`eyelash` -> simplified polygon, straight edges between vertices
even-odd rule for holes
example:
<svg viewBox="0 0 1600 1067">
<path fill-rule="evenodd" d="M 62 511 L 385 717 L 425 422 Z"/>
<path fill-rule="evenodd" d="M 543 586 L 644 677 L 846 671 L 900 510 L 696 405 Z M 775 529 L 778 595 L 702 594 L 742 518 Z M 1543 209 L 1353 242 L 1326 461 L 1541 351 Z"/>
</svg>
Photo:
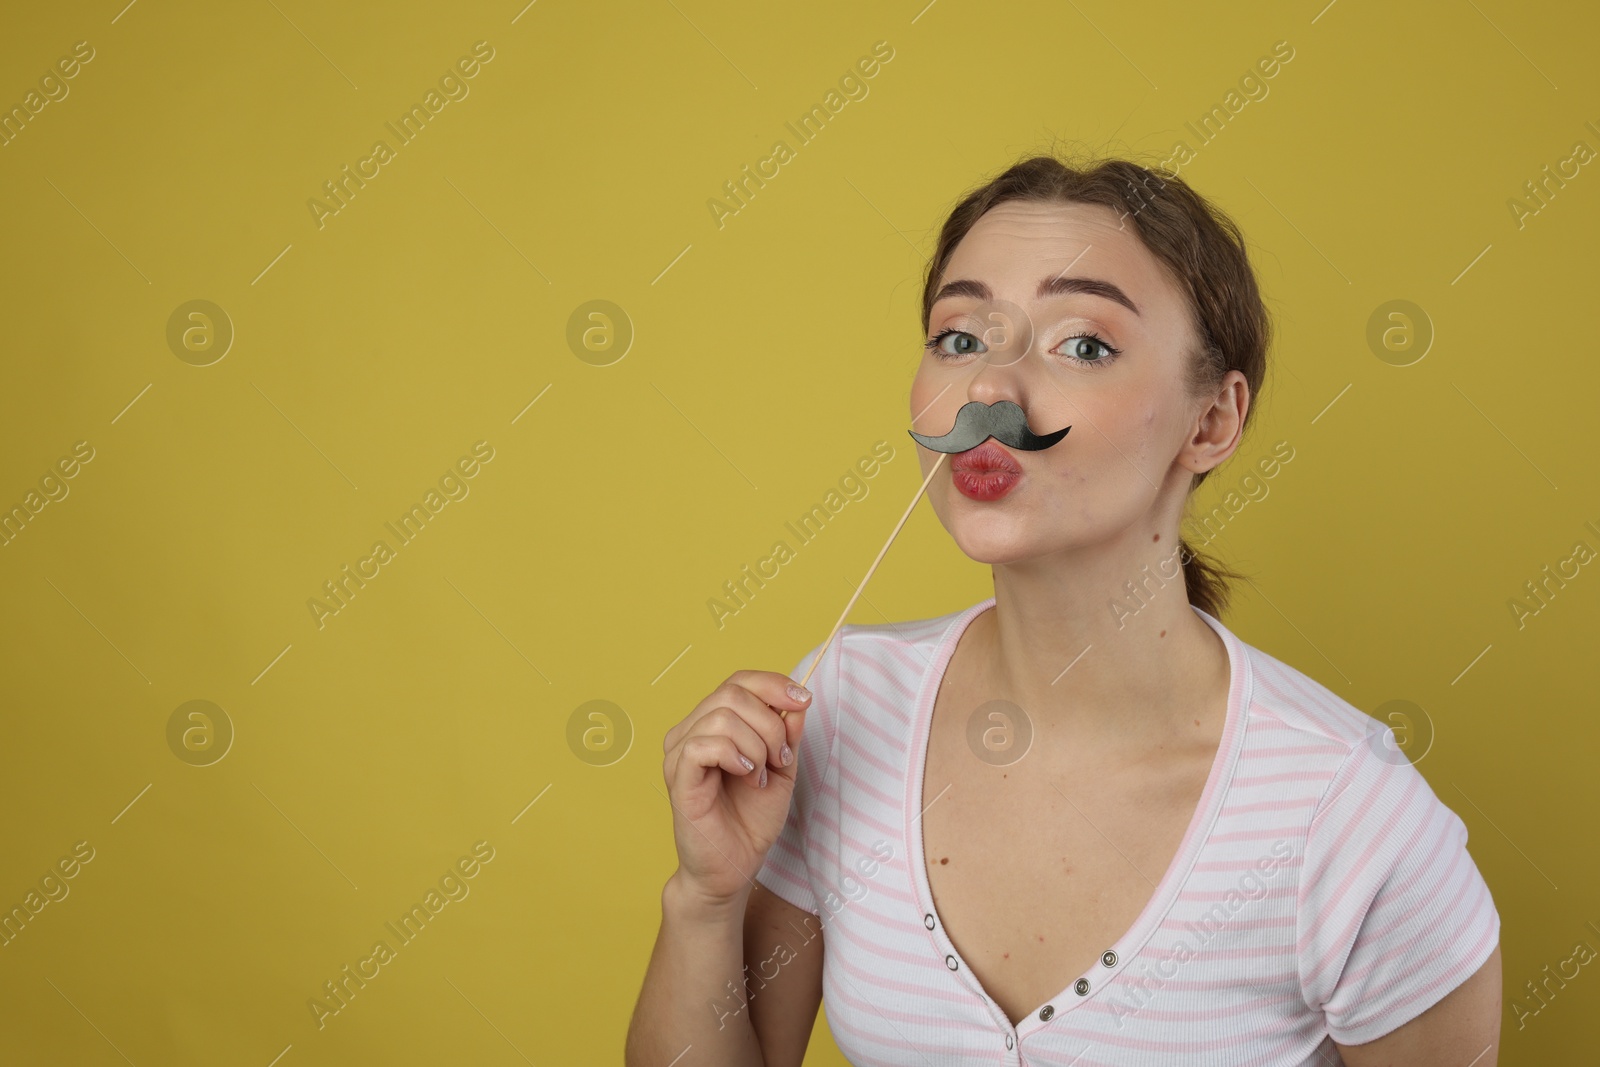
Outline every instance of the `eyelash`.
<svg viewBox="0 0 1600 1067">
<path fill-rule="evenodd" d="M 1110 363 L 1123 351 L 1112 346 L 1092 330 L 1083 330 L 1070 336 L 1066 341 L 1086 337 L 1101 345 L 1108 354 L 1097 359 L 1087 360 L 1071 354 L 1065 357 L 1081 366 L 1097 366 Z M 925 349 L 933 353 L 937 358 L 946 360 L 958 357 L 943 352 L 940 345 L 944 338 L 953 334 L 964 334 L 971 336 L 968 332 L 950 328 L 945 328 L 925 343 Z"/>
</svg>

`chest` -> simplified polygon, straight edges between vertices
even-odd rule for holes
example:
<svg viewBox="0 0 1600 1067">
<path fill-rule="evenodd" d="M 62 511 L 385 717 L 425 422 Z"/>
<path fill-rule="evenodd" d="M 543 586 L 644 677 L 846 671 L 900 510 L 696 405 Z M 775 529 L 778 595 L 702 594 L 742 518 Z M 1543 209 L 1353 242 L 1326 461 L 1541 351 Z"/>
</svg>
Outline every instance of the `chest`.
<svg viewBox="0 0 1600 1067">
<path fill-rule="evenodd" d="M 1214 750 L 1200 745 L 1133 761 L 1079 755 L 1041 728 L 1024 757 L 1006 765 L 976 757 L 964 725 L 936 705 L 923 777 L 921 834 L 928 882 L 945 931 L 985 990 L 1015 1023 L 1061 995 L 1135 924 L 1169 869 L 1201 799 Z"/>
</svg>

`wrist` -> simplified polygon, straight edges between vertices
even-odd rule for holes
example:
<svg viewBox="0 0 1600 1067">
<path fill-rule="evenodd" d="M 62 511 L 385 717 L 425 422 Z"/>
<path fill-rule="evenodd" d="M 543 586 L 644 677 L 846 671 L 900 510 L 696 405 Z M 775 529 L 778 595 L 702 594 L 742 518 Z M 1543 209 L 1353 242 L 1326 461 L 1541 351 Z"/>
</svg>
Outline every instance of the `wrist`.
<svg viewBox="0 0 1600 1067">
<path fill-rule="evenodd" d="M 668 879 L 662 890 L 662 907 L 664 916 L 700 923 L 720 924 L 735 921 L 741 925 L 750 890 L 749 885 L 729 898 L 706 892 L 679 868 Z"/>
</svg>

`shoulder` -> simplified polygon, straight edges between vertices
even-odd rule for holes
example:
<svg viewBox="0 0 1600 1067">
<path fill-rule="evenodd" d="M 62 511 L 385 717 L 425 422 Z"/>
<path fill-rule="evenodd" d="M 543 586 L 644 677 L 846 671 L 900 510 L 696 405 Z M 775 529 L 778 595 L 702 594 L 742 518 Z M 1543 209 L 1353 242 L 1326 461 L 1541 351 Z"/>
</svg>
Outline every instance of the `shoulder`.
<svg viewBox="0 0 1600 1067">
<path fill-rule="evenodd" d="M 1314 678 L 1254 646 L 1240 642 L 1250 666 L 1249 735 L 1245 746 L 1259 770 L 1264 762 L 1280 764 L 1274 770 L 1309 781 L 1316 799 L 1309 814 L 1309 861 L 1371 863 L 1380 858 L 1393 861 L 1402 842 L 1464 844 L 1467 832 L 1461 820 L 1439 797 L 1409 757 L 1417 754 L 1401 749 L 1395 727 L 1358 708 Z M 1421 724 L 1398 723 L 1402 729 Z"/>
<path fill-rule="evenodd" d="M 966 608 L 927 618 L 879 623 L 848 623 L 842 626 L 825 650 L 821 644 L 808 651 L 801 661 L 799 670 L 809 669 L 819 654 L 824 657 L 824 666 L 817 668 L 831 680 L 847 677 L 858 683 L 871 680 L 875 676 L 913 686 L 923 673 L 931 667 L 945 644 L 955 638 L 963 620 L 977 614 L 993 601 L 986 601 Z M 832 668 L 825 662 L 833 659 Z"/>
<path fill-rule="evenodd" d="M 870 624 L 844 624 L 827 644 L 814 647 L 802 657 L 793 675 L 797 680 L 815 667 L 810 686 L 817 698 L 813 707 L 830 742 L 841 718 L 867 716 L 876 719 L 885 716 L 906 723 L 928 676 L 943 652 L 958 638 L 965 622 L 993 603 L 992 599 L 959 610 L 927 618 Z"/>
<path fill-rule="evenodd" d="M 946 637 L 952 635 L 961 618 L 973 610 L 969 608 L 929 618 L 873 624 L 847 624 L 842 629 L 844 659 L 850 662 L 864 662 L 879 666 L 908 666 L 920 671 L 930 667 Z"/>
<path fill-rule="evenodd" d="M 1389 728 L 1310 676 L 1254 646 L 1240 641 L 1249 663 L 1252 685 L 1250 697 L 1252 715 L 1271 720 L 1311 741 L 1320 739 L 1346 749 L 1365 743 L 1374 734 Z"/>
</svg>

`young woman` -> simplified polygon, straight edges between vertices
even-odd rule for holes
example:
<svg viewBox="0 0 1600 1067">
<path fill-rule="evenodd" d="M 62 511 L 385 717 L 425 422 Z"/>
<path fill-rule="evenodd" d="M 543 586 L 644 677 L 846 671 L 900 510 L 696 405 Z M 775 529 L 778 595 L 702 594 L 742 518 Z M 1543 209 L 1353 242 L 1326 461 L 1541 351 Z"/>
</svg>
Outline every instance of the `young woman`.
<svg viewBox="0 0 1600 1067">
<path fill-rule="evenodd" d="M 668 732 L 663 749 L 680 866 L 662 890 L 662 925 L 628 1035 L 628 1065 L 800 1065 L 821 999 L 836 1043 L 856 1067 L 943 1065 L 1493 1067 L 1501 1025 L 1499 914 L 1466 846 L 1466 827 L 1395 747 L 1390 730 L 1306 675 L 1242 641 L 1220 622 L 1229 575 L 1193 552 L 1178 536 L 1190 490 L 1237 450 L 1264 373 L 1271 327 L 1238 229 L 1183 182 L 1120 159 L 1076 168 L 1042 156 L 1015 164 L 961 201 L 944 224 L 924 285 L 925 353 L 910 390 L 914 432 L 943 436 L 967 402 L 1018 404 L 1033 434 L 1070 433 L 1043 450 L 1012 449 L 993 439 L 950 457 L 926 489 L 936 515 L 967 556 L 992 566 L 995 595 L 956 613 L 909 623 L 846 626 L 786 674 L 739 670 Z M 1264 476 L 1294 457 L 1288 442 L 1249 460 Z M 821 655 L 810 694 L 794 686 Z M 940 455 L 914 442 L 926 475 Z"/>
</svg>

